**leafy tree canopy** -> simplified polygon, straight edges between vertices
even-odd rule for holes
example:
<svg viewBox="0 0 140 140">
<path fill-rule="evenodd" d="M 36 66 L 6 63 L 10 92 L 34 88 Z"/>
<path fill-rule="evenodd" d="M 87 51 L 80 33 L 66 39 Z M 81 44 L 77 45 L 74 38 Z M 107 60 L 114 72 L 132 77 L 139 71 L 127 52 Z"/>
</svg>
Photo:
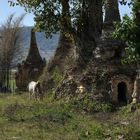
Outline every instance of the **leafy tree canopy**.
<svg viewBox="0 0 140 140">
<path fill-rule="evenodd" d="M 132 0 L 128 2 L 128 1 L 123 0 L 122 3 L 122 4 L 126 4 L 128 3 L 131 7 L 132 5 L 132 16 L 130 17 L 126 15 L 124 16 L 122 21 L 120 23 L 116 23 L 116 29 L 113 35 L 114 35 L 115 38 L 124 40 L 127 44 L 128 47 L 126 49 L 126 56 L 127 56 L 124 60 L 125 63 L 137 62 L 140 61 L 140 39 L 139 41 L 140 31 L 140 1 L 138 0 Z"/>
<path fill-rule="evenodd" d="M 41 31 L 45 31 L 47 37 L 51 35 L 51 33 L 54 33 L 61 30 L 67 30 L 67 32 L 71 32 L 74 30 L 72 29 L 77 29 L 78 24 L 80 23 L 79 20 L 80 15 L 81 11 L 80 12 L 81 6 L 81 0 L 17 0 L 17 2 L 12 0 L 13 1 L 9 0 L 10 5 L 12 6 L 19 5 L 25 8 L 25 10 L 29 12 L 33 12 L 35 16 L 35 20 L 36 24 L 35 26 L 37 30 Z M 62 28 L 64 28 L 63 24 L 65 24 L 65 29 Z M 70 4 L 70 8 L 69 6 Z"/>
</svg>

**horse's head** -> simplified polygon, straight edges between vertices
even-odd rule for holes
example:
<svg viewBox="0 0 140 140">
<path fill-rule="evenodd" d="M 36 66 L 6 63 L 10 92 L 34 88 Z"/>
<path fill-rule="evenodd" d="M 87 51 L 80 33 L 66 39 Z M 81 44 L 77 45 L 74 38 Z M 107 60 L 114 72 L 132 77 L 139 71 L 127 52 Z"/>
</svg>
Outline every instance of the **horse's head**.
<svg viewBox="0 0 140 140">
<path fill-rule="evenodd" d="M 41 83 L 38 81 L 37 80 L 36 85 Z"/>
</svg>

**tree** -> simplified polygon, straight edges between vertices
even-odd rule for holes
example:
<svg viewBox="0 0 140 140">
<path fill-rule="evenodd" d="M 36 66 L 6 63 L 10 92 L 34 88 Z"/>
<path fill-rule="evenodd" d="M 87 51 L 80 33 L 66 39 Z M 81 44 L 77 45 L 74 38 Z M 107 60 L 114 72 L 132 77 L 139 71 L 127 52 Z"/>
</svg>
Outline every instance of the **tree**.
<svg viewBox="0 0 140 140">
<path fill-rule="evenodd" d="M 1 34 L 0 47 L 0 84 L 1 88 L 4 87 L 7 89 L 9 89 L 9 82 L 11 62 L 12 62 L 14 55 L 15 52 L 19 46 L 20 42 L 20 29 L 21 23 L 25 15 L 26 14 L 24 14 L 17 18 L 14 18 L 14 14 L 11 14 L 7 19 L 2 25 L 0 33 Z"/>
<path fill-rule="evenodd" d="M 77 37 L 78 46 L 79 52 L 79 57 L 80 55 L 82 61 L 87 62 L 92 55 L 93 53 L 93 51 L 96 47 L 96 42 L 101 35 L 102 29 L 103 20 L 102 17 L 102 1 L 96 0 L 83 0 L 82 3 L 81 13 L 80 17 L 81 23 L 78 24 Z M 77 20 L 79 20 L 78 18 Z"/>
<path fill-rule="evenodd" d="M 81 60 L 87 62 L 88 59 L 92 54 L 93 49 L 96 47 L 96 42 L 97 38 L 101 35 L 102 27 L 102 0 L 50 0 L 44 0 L 40 1 L 36 0 L 17 0 L 17 3 L 10 1 L 11 5 L 18 4 L 26 8 L 24 9 L 28 11 L 33 11 L 33 12 L 35 16 L 36 25 L 36 29 L 42 30 L 46 32 L 46 36 L 50 36 L 51 34 L 56 32 L 59 31 L 66 37 L 70 37 L 74 42 L 77 47 L 77 51 Z"/>
</svg>

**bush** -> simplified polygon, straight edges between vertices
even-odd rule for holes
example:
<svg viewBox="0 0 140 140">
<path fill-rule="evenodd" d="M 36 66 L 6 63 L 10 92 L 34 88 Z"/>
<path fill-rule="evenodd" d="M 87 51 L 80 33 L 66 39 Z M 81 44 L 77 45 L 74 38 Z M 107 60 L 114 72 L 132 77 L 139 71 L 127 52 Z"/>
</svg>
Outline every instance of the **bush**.
<svg viewBox="0 0 140 140">
<path fill-rule="evenodd" d="M 89 96 L 91 95 L 86 94 L 84 98 L 82 99 L 74 99 L 70 101 L 71 106 L 74 106 L 72 107 L 78 110 L 83 110 L 89 113 L 102 112 L 111 112 L 113 110 L 113 106 L 111 104 L 107 103 L 102 103 L 95 101 L 93 101 L 91 97 Z"/>
</svg>

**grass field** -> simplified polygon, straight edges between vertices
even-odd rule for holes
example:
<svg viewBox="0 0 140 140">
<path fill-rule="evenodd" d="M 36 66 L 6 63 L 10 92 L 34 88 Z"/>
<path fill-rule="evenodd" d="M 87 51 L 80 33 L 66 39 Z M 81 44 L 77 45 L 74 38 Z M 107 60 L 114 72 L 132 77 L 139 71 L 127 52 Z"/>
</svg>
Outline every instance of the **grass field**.
<svg viewBox="0 0 140 140">
<path fill-rule="evenodd" d="M 54 100 L 50 97 L 45 97 L 44 101 L 37 102 L 29 100 L 26 92 L 20 95 L 13 94 L 9 95 L 0 94 L 0 140 L 140 140 L 140 115 L 139 104 L 135 112 L 130 112 L 129 106 L 121 108 L 121 109 L 115 112 L 98 112 L 86 113 L 82 108 L 78 108 L 74 102 L 68 101 L 68 102 L 61 100 L 58 101 Z"/>
</svg>

